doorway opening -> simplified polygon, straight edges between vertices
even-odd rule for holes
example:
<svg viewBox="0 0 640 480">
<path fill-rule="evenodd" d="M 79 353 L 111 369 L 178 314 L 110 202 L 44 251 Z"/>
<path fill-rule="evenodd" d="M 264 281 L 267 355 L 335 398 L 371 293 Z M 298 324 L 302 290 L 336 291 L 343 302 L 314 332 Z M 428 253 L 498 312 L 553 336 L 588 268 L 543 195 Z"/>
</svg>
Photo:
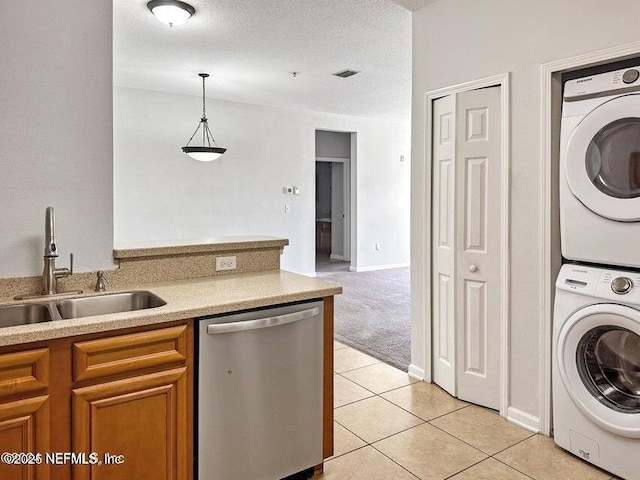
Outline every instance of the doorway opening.
<svg viewBox="0 0 640 480">
<path fill-rule="evenodd" d="M 351 171 L 354 146 L 352 140 L 353 133 L 320 130 L 316 130 L 316 140 L 315 185 L 316 189 L 315 206 L 316 271 L 349 271 L 351 264 L 352 223 L 351 218 Z"/>
<path fill-rule="evenodd" d="M 357 253 L 368 248 L 379 250 L 379 245 L 357 246 L 356 198 L 358 153 L 357 148 L 357 133 L 316 130 L 316 156 L 315 160 L 316 200 L 315 232 L 316 244 L 316 275 L 321 278 L 343 285 L 343 294 L 335 298 L 335 337 L 336 343 L 335 371 L 341 374 L 349 370 L 382 362 L 406 372 L 410 363 L 411 338 L 409 269 L 407 265 L 384 265 L 380 268 L 364 267 L 358 264 Z M 384 188 L 397 186 L 398 196 L 410 194 L 399 175 L 392 178 Z M 409 174 L 403 151 L 397 151 L 398 170 Z M 369 218 L 364 228 L 377 229 L 376 219 Z M 400 203 L 389 206 L 389 210 L 402 214 Z"/>
</svg>

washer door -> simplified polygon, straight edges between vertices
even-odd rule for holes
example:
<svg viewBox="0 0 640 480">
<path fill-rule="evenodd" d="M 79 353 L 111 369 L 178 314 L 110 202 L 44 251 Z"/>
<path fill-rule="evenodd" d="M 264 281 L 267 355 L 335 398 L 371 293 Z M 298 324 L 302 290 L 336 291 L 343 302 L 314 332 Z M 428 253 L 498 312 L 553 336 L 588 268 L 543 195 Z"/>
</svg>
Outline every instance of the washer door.
<svg viewBox="0 0 640 480">
<path fill-rule="evenodd" d="M 592 422 L 615 434 L 631 438 L 640 438 L 640 311 L 632 308 L 614 304 L 599 304 L 586 307 L 573 314 L 564 324 L 558 336 L 556 348 L 556 365 L 565 388 L 575 404 Z"/>
<path fill-rule="evenodd" d="M 568 143 L 564 168 L 567 182 L 573 194 L 588 208 L 598 215 L 617 221 L 640 221 L 640 94 L 631 94 L 618 97 L 606 102 L 587 115 L 578 125 L 570 138 Z"/>
</svg>

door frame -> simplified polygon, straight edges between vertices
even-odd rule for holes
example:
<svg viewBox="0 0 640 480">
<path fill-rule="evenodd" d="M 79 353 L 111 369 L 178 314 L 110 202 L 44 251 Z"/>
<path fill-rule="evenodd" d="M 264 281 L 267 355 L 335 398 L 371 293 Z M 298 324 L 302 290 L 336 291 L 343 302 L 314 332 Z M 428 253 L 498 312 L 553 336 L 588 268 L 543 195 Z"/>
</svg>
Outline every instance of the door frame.
<svg viewBox="0 0 640 480">
<path fill-rule="evenodd" d="M 320 161 L 343 161 L 345 166 L 343 179 L 345 192 L 345 226 L 344 230 L 345 234 L 344 243 L 346 261 L 350 262 L 349 271 L 357 271 L 357 234 L 358 192 L 357 187 L 358 183 L 357 179 L 358 149 L 358 131 L 350 130 L 343 130 L 327 127 L 317 126 L 313 129 L 314 148 L 315 153 L 315 132 L 318 131 L 345 133 L 350 135 L 350 159 L 335 157 L 316 157 L 314 154 L 314 175 L 315 173 L 315 162 Z M 313 237 L 315 240 L 315 218 L 312 226 L 314 226 Z M 315 247 L 313 251 L 315 267 Z M 314 267 L 314 275 L 316 274 Z"/>
<path fill-rule="evenodd" d="M 351 246 L 350 242 L 351 234 L 351 224 L 350 220 L 351 216 L 351 199 L 350 170 L 351 165 L 350 158 L 334 157 L 316 157 L 314 162 L 342 163 L 343 167 L 343 206 L 344 210 L 343 229 L 343 255 L 340 257 L 330 254 L 330 258 L 335 258 L 339 260 L 350 262 L 351 258 Z"/>
<path fill-rule="evenodd" d="M 509 319 L 510 301 L 510 250 L 510 207 L 509 203 L 510 195 L 510 72 L 433 90 L 424 93 L 424 113 L 425 123 L 428 133 L 425 137 L 425 180 L 424 188 L 427 205 L 423 227 L 424 244 L 429 246 L 425 250 L 425 258 L 422 266 L 424 286 L 424 308 L 422 313 L 424 338 L 424 380 L 432 383 L 432 283 L 431 279 L 432 273 L 432 241 L 431 234 L 432 212 L 431 206 L 432 188 L 432 163 L 433 101 L 442 97 L 487 87 L 499 86 L 501 90 L 501 136 L 500 213 L 501 217 L 500 228 L 501 261 L 500 272 L 503 280 L 500 291 L 500 415 L 507 417 L 509 402 L 509 390 L 510 386 L 509 367 L 510 323 Z M 416 368 L 412 373 L 413 364 L 410 368 L 410 373 L 420 375 Z"/>
<path fill-rule="evenodd" d="M 559 143 L 562 99 L 562 89 L 561 74 L 569 71 L 586 68 L 622 60 L 640 55 L 640 41 L 626 44 L 542 64 L 540 70 L 540 143 L 541 148 L 540 195 L 540 267 L 541 283 L 539 303 L 541 311 L 539 345 L 540 367 L 539 373 L 540 379 L 540 408 L 538 421 L 540 432 L 546 435 L 551 434 L 552 407 L 551 386 L 552 350 L 552 326 L 555 291 L 555 281 L 562 262 L 560 240 L 558 191 L 560 147 Z"/>
</svg>

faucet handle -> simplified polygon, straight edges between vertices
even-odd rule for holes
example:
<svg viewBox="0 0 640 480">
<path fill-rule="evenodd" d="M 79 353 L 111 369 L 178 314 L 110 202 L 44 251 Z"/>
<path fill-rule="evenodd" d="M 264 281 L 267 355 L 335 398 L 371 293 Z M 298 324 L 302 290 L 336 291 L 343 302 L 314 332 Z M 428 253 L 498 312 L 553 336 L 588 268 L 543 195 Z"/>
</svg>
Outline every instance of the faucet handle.
<svg viewBox="0 0 640 480">
<path fill-rule="evenodd" d="M 74 255 L 73 253 L 70 253 L 70 260 L 69 275 L 73 275 L 73 271 Z"/>
</svg>

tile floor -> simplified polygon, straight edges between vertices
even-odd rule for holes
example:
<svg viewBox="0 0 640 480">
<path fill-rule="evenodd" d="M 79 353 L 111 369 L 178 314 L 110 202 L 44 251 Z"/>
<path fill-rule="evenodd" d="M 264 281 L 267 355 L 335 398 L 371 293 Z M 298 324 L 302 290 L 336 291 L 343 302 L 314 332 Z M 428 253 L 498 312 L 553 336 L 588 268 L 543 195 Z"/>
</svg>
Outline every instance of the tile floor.
<svg viewBox="0 0 640 480">
<path fill-rule="evenodd" d="M 325 462 L 324 474 L 317 478 L 327 480 L 442 480 L 446 479 L 463 480 L 607 480 L 616 478 L 580 460 L 557 447 L 551 438 L 534 434 L 507 421 L 493 411 L 457 400 L 435 385 L 418 382 L 405 373 L 335 341 L 334 347 L 335 415 L 335 455 Z"/>
</svg>

